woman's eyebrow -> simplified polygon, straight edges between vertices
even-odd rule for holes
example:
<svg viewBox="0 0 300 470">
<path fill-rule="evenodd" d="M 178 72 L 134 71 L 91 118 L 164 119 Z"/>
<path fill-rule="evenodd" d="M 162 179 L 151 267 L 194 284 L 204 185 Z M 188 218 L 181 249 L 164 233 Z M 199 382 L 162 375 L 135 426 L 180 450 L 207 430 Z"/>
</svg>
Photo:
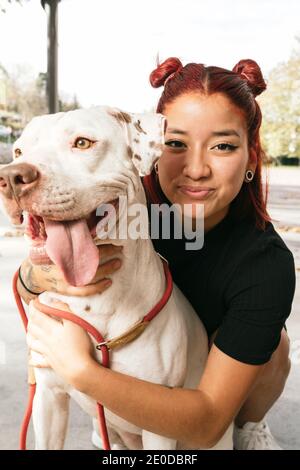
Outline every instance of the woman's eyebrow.
<svg viewBox="0 0 300 470">
<path fill-rule="evenodd" d="M 229 136 L 234 135 L 240 138 L 240 136 L 236 130 L 232 129 L 226 129 L 224 130 L 212 132 L 212 135 L 215 136 Z"/>
<path fill-rule="evenodd" d="M 171 128 L 167 128 L 167 132 L 175 134 L 187 135 L 189 133 L 187 132 L 179 129 Z"/>
</svg>

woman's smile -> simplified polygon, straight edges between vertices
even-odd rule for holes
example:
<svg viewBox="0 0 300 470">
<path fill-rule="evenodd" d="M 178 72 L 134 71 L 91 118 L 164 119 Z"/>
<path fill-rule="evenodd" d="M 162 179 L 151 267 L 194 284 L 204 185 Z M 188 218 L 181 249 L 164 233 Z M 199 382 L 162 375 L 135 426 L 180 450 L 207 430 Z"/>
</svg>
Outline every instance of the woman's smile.
<svg viewBox="0 0 300 470">
<path fill-rule="evenodd" d="M 179 191 L 193 200 L 200 200 L 207 199 L 215 190 L 216 189 L 199 186 L 180 185 L 178 188 Z"/>
</svg>

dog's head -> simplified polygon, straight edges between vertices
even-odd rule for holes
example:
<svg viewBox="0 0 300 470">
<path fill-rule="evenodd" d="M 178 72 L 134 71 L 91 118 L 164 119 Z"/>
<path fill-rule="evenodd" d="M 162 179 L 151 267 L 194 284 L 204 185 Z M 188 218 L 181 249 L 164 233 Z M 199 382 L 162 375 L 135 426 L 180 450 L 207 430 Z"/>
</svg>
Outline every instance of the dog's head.
<svg viewBox="0 0 300 470">
<path fill-rule="evenodd" d="M 138 114 L 127 113 L 118 109 L 101 106 L 33 118 L 13 147 L 14 161 L 0 169 L 0 193 L 7 213 L 14 224 L 22 223 L 24 212 L 28 214 L 28 221 L 26 231 L 32 242 L 31 257 L 33 262 L 43 264 L 54 262 L 61 267 L 68 282 L 74 285 L 84 285 L 91 281 L 98 267 L 99 255 L 93 240 L 96 234 L 96 225 L 100 222 L 95 210 L 102 205 L 110 203 L 117 208 L 119 196 L 127 196 L 129 206 L 135 199 L 135 194 L 141 191 L 140 177 L 151 172 L 153 165 L 162 153 L 165 121 L 162 115 L 152 113 Z M 102 217 L 102 226 L 107 220 L 108 214 Z"/>
</svg>

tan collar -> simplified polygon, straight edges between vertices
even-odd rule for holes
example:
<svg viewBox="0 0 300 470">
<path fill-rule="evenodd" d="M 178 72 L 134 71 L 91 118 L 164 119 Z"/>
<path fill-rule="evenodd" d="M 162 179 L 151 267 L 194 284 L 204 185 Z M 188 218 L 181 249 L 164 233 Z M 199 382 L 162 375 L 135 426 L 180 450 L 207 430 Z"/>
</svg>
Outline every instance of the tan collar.
<svg viewBox="0 0 300 470">
<path fill-rule="evenodd" d="M 135 339 L 143 333 L 143 332 L 149 324 L 150 322 L 143 319 L 136 323 L 129 329 L 124 333 L 121 335 L 114 338 L 110 340 L 108 340 L 98 344 L 95 349 L 101 350 L 101 346 L 105 346 L 110 350 L 114 349 L 118 347 L 123 346 L 127 344 Z"/>
</svg>

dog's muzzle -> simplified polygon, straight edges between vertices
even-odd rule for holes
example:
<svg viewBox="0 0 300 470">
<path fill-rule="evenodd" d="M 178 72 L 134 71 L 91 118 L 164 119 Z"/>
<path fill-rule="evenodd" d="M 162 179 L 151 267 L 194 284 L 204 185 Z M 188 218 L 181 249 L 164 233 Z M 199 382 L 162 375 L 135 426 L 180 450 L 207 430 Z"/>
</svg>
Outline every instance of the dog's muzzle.
<svg viewBox="0 0 300 470">
<path fill-rule="evenodd" d="M 19 199 L 21 197 L 25 195 L 30 191 L 37 185 L 40 175 L 38 171 L 34 166 L 27 163 L 19 163 L 21 164 L 9 165 L 4 168 L 0 170 L 0 191 L 3 195 L 5 197 L 9 199 L 15 198 Z"/>
</svg>

